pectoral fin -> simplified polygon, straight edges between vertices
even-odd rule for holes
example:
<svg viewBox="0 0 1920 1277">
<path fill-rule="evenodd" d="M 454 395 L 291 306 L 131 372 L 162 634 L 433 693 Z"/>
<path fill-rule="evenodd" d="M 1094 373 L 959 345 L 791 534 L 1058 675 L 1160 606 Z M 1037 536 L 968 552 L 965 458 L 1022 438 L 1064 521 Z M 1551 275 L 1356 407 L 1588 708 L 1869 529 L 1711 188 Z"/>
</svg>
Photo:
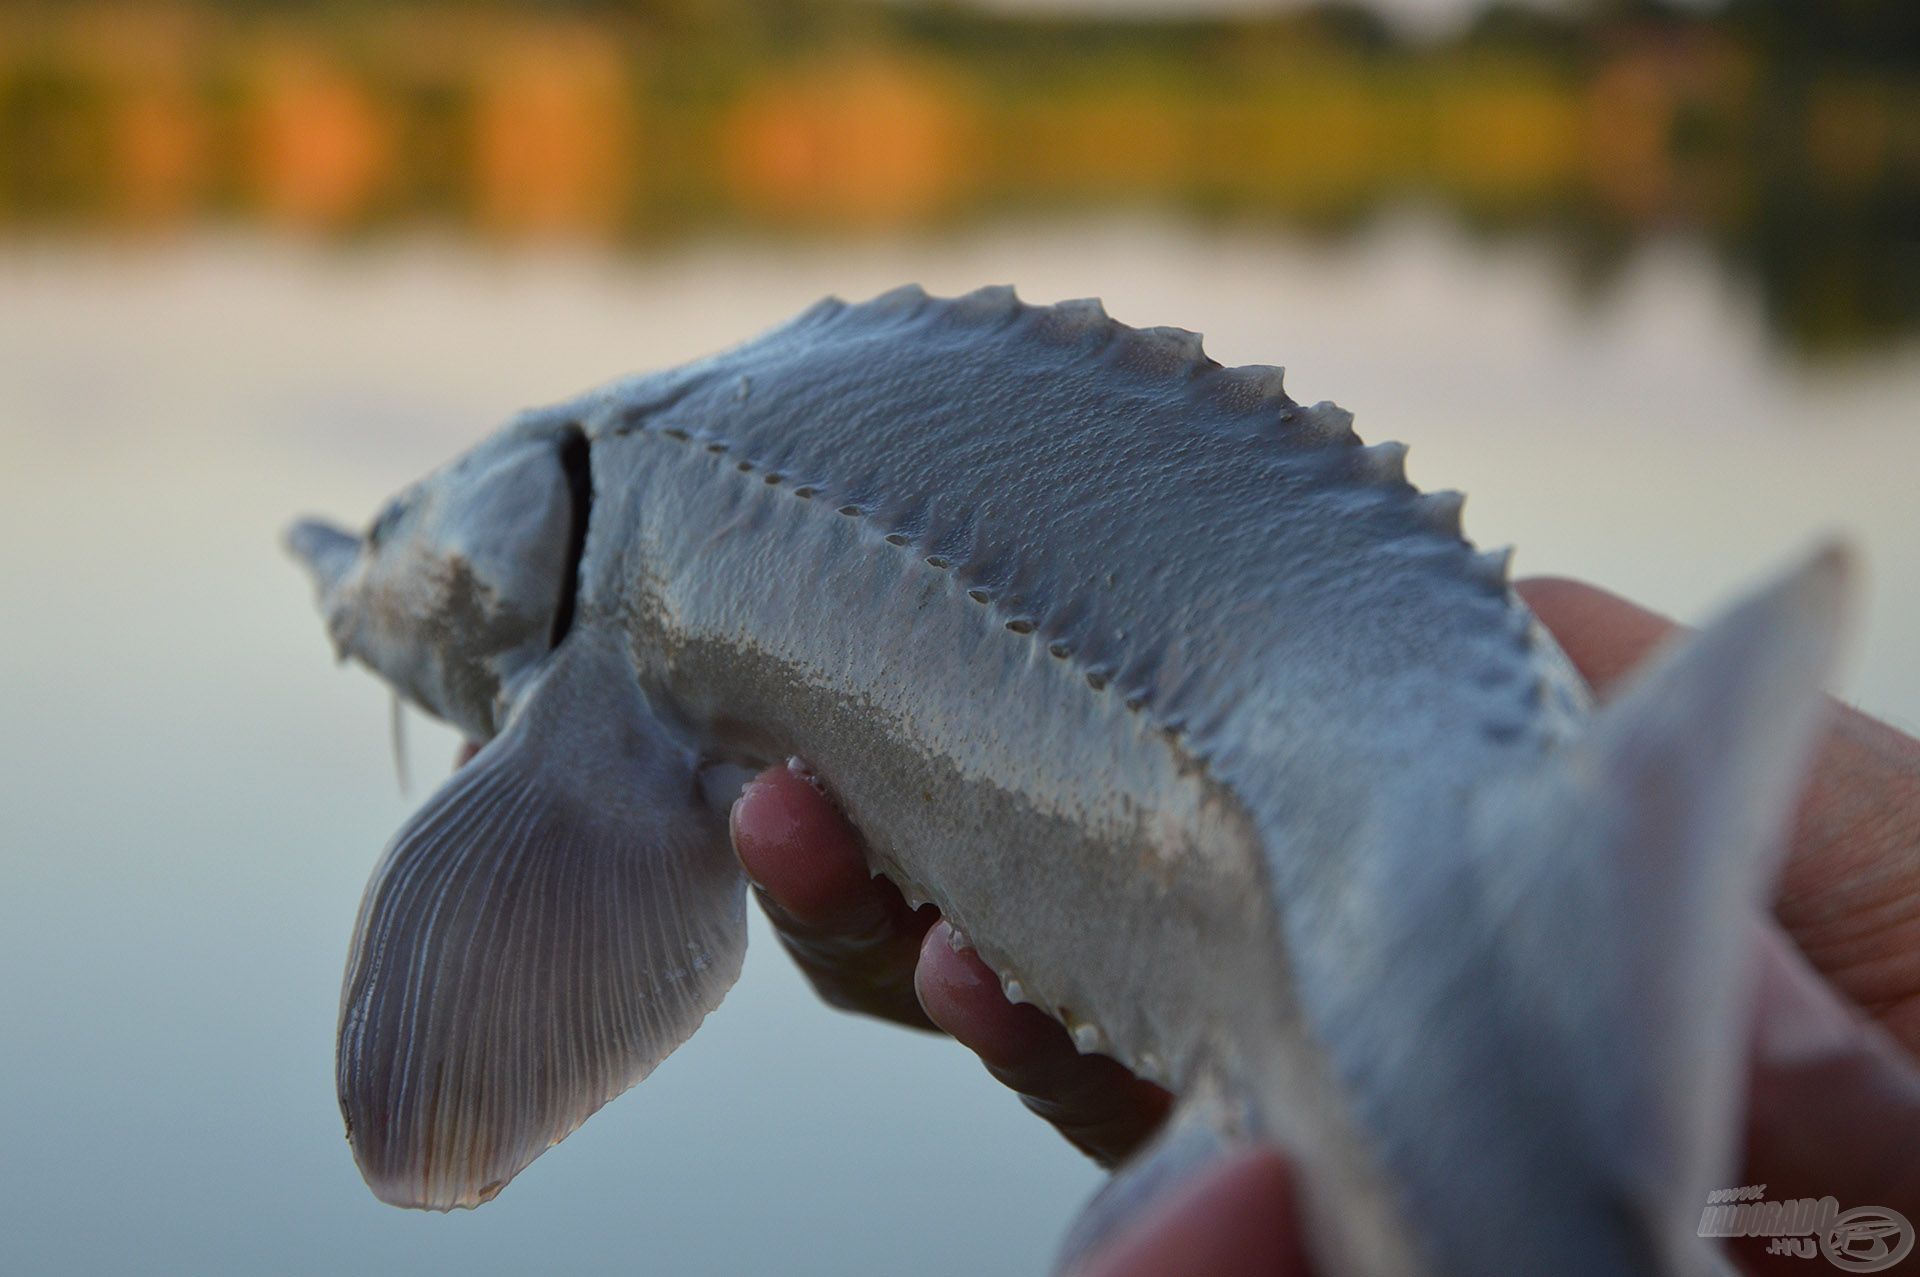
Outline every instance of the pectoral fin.
<svg viewBox="0 0 1920 1277">
<path fill-rule="evenodd" d="M 478 1205 L 605 1103 L 641 1079 L 696 1029 L 737 977 L 746 944 L 743 883 L 721 817 L 701 801 L 691 752 L 652 712 L 626 661 L 597 634 L 577 631 L 552 657 L 507 729 L 453 776 L 397 834 L 374 872 L 361 906 L 343 992 L 337 1064 L 339 1098 L 356 1158 L 375 1195 L 392 1204 L 441 1210 Z"/>
</svg>

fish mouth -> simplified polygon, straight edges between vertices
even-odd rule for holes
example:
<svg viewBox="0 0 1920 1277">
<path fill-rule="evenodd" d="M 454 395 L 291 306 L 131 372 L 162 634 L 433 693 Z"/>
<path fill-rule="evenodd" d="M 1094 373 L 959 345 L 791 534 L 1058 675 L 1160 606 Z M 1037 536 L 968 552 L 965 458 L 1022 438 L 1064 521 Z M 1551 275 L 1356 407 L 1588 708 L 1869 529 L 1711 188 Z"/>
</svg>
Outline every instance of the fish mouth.
<svg viewBox="0 0 1920 1277">
<path fill-rule="evenodd" d="M 359 556 L 361 545 L 360 538 L 322 520 L 302 519 L 293 524 L 284 535 L 284 543 L 289 552 L 304 566 L 314 582 L 319 597 L 324 601 L 340 583 Z"/>
</svg>

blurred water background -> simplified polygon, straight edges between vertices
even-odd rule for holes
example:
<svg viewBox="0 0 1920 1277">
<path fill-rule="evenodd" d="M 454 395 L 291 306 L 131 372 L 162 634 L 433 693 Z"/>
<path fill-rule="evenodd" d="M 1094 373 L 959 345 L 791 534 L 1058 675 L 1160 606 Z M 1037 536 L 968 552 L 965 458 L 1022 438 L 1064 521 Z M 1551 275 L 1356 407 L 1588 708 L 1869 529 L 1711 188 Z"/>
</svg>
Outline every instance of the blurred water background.
<svg viewBox="0 0 1920 1277">
<path fill-rule="evenodd" d="M 1059 1229 L 1098 1176 L 952 1047 L 821 1009 L 759 928 L 741 985 L 689 1046 L 479 1212 L 437 1218 L 385 1209 L 364 1192 L 340 1134 L 330 1068 L 339 973 L 358 892 L 381 844 L 451 759 L 451 737 L 416 719 L 413 794 L 396 793 L 379 686 L 333 667 L 303 583 L 275 546 L 286 518 L 311 509 L 351 519 L 518 408 L 736 341 L 831 291 L 858 298 L 913 278 L 940 292 L 1011 280 L 1033 301 L 1102 294 L 1118 318 L 1199 328 L 1223 362 L 1286 362 L 1294 395 L 1351 407 L 1364 437 L 1407 439 L 1417 483 L 1468 490 L 1470 535 L 1520 547 L 1519 570 L 1587 575 L 1687 619 L 1826 530 L 1865 550 L 1868 590 L 1843 688 L 1872 712 L 1920 726 L 1920 500 L 1920 10 L 1905 0 L 1537 9 L 1435 3 L 1366 8 L 1035 7 L 670 0 L 656 4 L 0 6 L 0 1125 L 0 1269 L 16 1273 L 1041 1272 Z"/>
</svg>

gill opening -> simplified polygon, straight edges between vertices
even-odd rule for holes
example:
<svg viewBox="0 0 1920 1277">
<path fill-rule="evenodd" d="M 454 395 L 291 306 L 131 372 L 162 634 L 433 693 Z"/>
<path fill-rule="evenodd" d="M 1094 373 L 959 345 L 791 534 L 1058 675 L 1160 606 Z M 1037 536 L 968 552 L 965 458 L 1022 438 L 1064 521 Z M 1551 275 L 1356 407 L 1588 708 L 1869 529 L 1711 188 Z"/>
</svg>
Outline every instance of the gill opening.
<svg viewBox="0 0 1920 1277">
<path fill-rule="evenodd" d="M 580 588 L 580 575 L 590 521 L 593 493 L 590 444 L 585 432 L 576 426 L 569 428 L 560 446 L 559 460 L 569 486 L 571 516 L 566 569 L 563 578 L 562 590 L 550 636 L 550 648 L 557 648 L 571 630 L 575 616 Z"/>
</svg>

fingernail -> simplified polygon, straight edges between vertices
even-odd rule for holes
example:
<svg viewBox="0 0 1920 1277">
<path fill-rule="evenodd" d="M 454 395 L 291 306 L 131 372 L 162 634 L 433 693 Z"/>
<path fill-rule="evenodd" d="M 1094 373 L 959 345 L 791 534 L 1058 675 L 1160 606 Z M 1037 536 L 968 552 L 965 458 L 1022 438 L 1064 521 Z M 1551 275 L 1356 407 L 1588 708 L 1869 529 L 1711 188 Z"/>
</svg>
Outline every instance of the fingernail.
<svg viewBox="0 0 1920 1277">
<path fill-rule="evenodd" d="M 729 837 L 735 852 L 736 860 L 740 865 L 743 875 L 754 888 L 764 894 L 766 886 L 753 872 L 739 852 L 740 843 L 739 816 L 742 806 L 755 796 L 756 791 L 762 788 L 763 783 L 756 777 L 745 784 L 729 809 L 728 815 Z"/>
</svg>

